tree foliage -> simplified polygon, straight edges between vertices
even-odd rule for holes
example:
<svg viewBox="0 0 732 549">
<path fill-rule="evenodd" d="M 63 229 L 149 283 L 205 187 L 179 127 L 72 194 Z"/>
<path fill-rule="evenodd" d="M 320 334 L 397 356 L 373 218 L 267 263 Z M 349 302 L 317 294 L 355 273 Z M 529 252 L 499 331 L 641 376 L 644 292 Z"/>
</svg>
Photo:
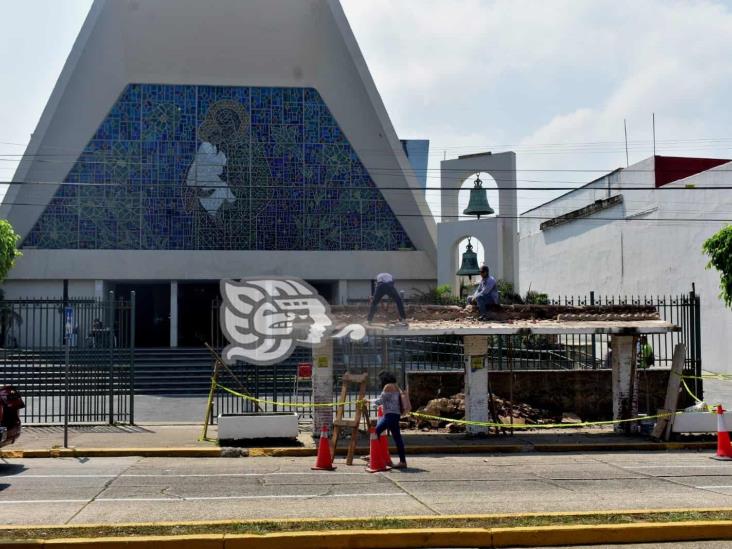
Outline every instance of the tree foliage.
<svg viewBox="0 0 732 549">
<path fill-rule="evenodd" d="M 703 247 L 703 252 L 711 258 L 707 265 L 707 269 L 714 268 L 720 272 L 720 286 L 721 290 L 720 297 L 728 307 L 732 308 L 732 226 L 728 226 L 723 228 L 704 242 Z"/>
<path fill-rule="evenodd" d="M 11 224 L 6 220 L 0 220 L 0 282 L 4 281 L 9 271 L 13 266 L 16 258 L 22 255 L 17 248 L 17 243 L 20 237 L 14 230 Z"/>
</svg>

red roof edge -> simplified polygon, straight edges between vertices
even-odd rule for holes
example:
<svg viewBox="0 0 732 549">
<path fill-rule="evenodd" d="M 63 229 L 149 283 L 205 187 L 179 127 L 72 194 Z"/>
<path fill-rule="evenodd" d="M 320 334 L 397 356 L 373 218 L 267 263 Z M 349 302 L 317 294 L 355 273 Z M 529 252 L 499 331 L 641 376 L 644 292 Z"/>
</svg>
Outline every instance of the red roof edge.
<svg viewBox="0 0 732 549">
<path fill-rule="evenodd" d="M 689 157 L 677 157 L 655 156 L 655 187 L 658 188 L 670 183 L 708 170 L 731 161 L 727 159 L 699 158 Z"/>
</svg>

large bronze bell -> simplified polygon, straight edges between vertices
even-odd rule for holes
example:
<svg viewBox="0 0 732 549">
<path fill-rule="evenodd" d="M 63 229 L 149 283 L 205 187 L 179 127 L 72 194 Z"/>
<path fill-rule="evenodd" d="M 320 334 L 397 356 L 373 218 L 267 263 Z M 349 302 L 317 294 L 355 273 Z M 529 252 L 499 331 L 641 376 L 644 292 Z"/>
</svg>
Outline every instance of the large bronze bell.
<svg viewBox="0 0 732 549">
<path fill-rule="evenodd" d="M 473 250 L 470 238 L 468 238 L 468 243 L 465 251 L 462 255 L 462 262 L 460 268 L 455 275 L 462 276 L 466 276 L 471 277 L 480 274 L 480 269 L 478 265 L 477 255 Z"/>
<path fill-rule="evenodd" d="M 476 179 L 474 183 L 474 188 L 470 190 L 470 197 L 468 206 L 462 213 L 466 215 L 476 215 L 479 220 L 481 215 L 489 215 L 495 213 L 488 203 L 486 190 L 482 186 L 482 182 L 476 174 Z"/>
</svg>

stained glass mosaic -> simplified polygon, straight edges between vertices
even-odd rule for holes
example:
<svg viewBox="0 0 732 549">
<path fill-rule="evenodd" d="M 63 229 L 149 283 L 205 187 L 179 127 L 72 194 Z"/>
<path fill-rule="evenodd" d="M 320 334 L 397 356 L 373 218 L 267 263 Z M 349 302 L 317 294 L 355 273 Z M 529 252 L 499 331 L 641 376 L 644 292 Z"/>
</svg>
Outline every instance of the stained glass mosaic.
<svg viewBox="0 0 732 549">
<path fill-rule="evenodd" d="M 413 247 L 410 240 L 316 90 L 309 88 L 230 87 L 132 84 L 127 86 L 24 241 L 24 247 L 55 249 L 326 250 L 394 250 Z"/>
</svg>

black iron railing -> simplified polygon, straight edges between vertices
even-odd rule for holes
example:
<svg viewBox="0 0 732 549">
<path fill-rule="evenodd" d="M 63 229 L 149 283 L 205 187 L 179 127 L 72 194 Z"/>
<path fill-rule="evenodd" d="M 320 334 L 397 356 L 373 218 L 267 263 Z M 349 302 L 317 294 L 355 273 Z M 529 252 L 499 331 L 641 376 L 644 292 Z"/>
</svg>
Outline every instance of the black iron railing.
<svg viewBox="0 0 732 549">
<path fill-rule="evenodd" d="M 0 339 L 3 343 L 0 366 L 0 383 L 14 385 L 21 393 L 26 405 L 21 415 L 22 422 L 55 424 L 63 422 L 66 414 L 70 423 L 134 423 L 134 377 L 135 305 L 133 293 L 130 301 L 118 301 L 111 295 L 106 299 L 42 299 L 4 300 L 0 302 Z M 66 309 L 71 309 L 71 321 L 67 327 Z"/>
</svg>

